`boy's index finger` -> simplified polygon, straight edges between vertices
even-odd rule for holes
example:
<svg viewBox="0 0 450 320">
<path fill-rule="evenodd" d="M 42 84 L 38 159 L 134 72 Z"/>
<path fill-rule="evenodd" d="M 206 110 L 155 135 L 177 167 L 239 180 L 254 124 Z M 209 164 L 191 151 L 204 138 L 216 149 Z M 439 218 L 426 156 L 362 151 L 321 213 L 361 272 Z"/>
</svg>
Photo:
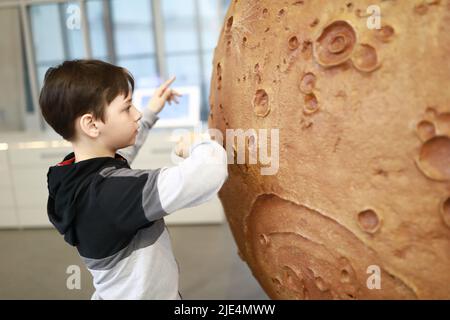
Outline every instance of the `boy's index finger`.
<svg viewBox="0 0 450 320">
<path fill-rule="evenodd" d="M 160 88 L 160 96 L 164 95 L 163 94 L 170 85 L 175 81 L 176 77 L 177 76 L 173 76 L 173 77 L 165 82 Z"/>
</svg>

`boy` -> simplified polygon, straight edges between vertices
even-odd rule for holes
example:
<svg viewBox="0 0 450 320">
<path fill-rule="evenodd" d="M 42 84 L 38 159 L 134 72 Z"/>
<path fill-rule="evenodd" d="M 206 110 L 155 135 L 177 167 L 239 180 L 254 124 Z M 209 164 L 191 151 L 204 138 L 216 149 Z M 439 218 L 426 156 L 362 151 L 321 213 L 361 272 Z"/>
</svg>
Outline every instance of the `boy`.
<svg viewBox="0 0 450 320">
<path fill-rule="evenodd" d="M 198 205 L 212 198 L 221 187 L 228 175 L 225 149 L 207 136 L 190 145 L 185 141 L 177 146 L 177 154 L 185 158 L 179 165 L 152 170 L 134 170 L 129 167 L 146 138 L 149 130 L 158 119 L 157 115 L 167 102 L 176 102 L 177 93 L 169 87 L 174 79 L 169 80 L 157 90 L 148 107 L 142 114 L 132 105 L 131 98 L 134 88 L 134 79 L 125 69 L 101 61 L 91 60 L 68 61 L 47 71 L 39 102 L 43 116 L 56 132 L 72 143 L 74 151 L 65 157 L 62 162 L 49 168 L 47 176 L 49 195 L 47 208 L 49 219 L 70 245 L 75 246 L 93 277 L 95 292 L 91 299 L 181 299 L 178 289 L 178 265 L 173 255 L 169 235 L 163 217 L 177 210 Z"/>
</svg>

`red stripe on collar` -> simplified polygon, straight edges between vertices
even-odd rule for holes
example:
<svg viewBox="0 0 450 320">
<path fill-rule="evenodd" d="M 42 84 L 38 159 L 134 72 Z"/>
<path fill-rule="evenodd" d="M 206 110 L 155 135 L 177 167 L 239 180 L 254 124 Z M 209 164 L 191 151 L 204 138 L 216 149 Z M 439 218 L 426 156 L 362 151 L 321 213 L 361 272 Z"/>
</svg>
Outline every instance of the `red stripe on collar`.
<svg viewBox="0 0 450 320">
<path fill-rule="evenodd" d="M 58 163 L 57 166 L 64 166 L 69 165 L 75 163 L 75 157 L 72 158 L 62 162 Z M 119 154 L 115 154 L 115 159 L 117 159 L 121 160 L 125 162 L 127 161 L 124 157 Z"/>
<path fill-rule="evenodd" d="M 58 163 L 57 166 L 64 166 L 72 164 L 75 162 L 75 157 L 71 158 L 71 159 Z"/>
</svg>

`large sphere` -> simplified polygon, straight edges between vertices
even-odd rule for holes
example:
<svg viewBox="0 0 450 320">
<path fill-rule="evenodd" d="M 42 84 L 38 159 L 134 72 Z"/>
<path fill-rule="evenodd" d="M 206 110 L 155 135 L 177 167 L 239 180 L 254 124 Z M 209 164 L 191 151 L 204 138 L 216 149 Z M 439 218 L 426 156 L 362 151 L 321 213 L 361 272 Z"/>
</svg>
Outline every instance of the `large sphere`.
<svg viewBox="0 0 450 320">
<path fill-rule="evenodd" d="M 277 299 L 317 299 L 350 298 L 363 299 L 450 298 L 450 4 L 450 0 L 378 1 L 319 0 L 311 1 L 233 0 L 226 17 L 215 55 L 210 101 L 209 127 L 220 129 L 225 136 L 225 129 L 279 129 L 279 170 L 273 175 L 261 175 L 264 163 L 251 164 L 247 155 L 245 164 L 229 164 L 229 178 L 219 194 L 242 259 L 249 265 L 253 274 L 270 297 Z M 258 147 L 257 136 L 248 136 L 244 147 Z M 224 141 L 232 153 L 237 154 L 237 142 Z M 375 25 L 381 17 L 380 29 Z"/>
</svg>

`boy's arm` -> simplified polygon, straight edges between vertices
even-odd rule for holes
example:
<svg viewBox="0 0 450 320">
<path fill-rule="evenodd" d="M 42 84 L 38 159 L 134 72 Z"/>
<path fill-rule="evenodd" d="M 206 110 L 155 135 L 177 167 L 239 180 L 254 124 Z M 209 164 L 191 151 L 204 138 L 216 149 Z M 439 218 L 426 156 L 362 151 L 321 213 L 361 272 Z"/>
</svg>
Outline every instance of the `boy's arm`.
<svg viewBox="0 0 450 320">
<path fill-rule="evenodd" d="M 150 129 L 152 128 L 159 118 L 154 112 L 147 108 L 143 113 L 142 117 L 140 121 L 140 128 L 136 137 L 136 141 L 134 145 L 118 150 L 117 153 L 124 157 L 128 162 L 129 166 L 133 162 L 138 152 L 146 140 Z"/>
<path fill-rule="evenodd" d="M 180 209 L 196 206 L 201 204 L 211 199 L 221 188 L 228 176 L 227 159 L 227 155 L 225 149 L 215 141 L 209 139 L 195 143 L 190 148 L 190 156 L 184 160 L 179 165 L 168 168 L 162 168 L 159 173 L 157 181 L 157 185 L 159 200 L 164 211 L 169 214 Z"/>
<path fill-rule="evenodd" d="M 118 169 L 112 168 L 107 168 L 100 173 L 103 178 L 99 180 L 98 203 L 110 212 L 114 213 L 111 218 L 114 219 L 112 223 L 132 232 L 142 227 L 147 223 L 158 220 L 171 213 L 180 209 L 199 205 L 211 199 L 220 189 L 228 176 L 226 151 L 221 145 L 211 139 L 195 143 L 190 149 L 190 156 L 174 167 L 166 167 L 155 170 L 136 170 L 125 168 Z"/>
</svg>

